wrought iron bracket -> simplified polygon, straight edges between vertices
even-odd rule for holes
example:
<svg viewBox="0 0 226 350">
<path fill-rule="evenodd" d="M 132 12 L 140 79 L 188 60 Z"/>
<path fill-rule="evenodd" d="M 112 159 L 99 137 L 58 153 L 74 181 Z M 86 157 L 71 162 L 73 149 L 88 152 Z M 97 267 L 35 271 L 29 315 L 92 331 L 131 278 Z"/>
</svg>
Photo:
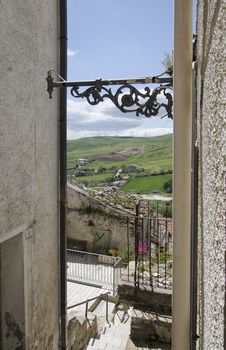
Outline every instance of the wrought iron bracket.
<svg viewBox="0 0 226 350">
<path fill-rule="evenodd" d="M 159 115 L 160 109 L 164 111 L 162 117 L 169 116 L 167 117 L 173 119 L 173 115 L 172 111 L 173 107 L 173 91 L 172 87 L 173 83 L 172 72 L 166 72 L 158 76 L 130 79 L 106 80 L 99 79 L 92 81 L 65 81 L 57 74 L 60 81 L 54 81 L 52 74 L 53 71 L 48 71 L 46 81 L 47 79 L 47 90 L 51 99 L 54 88 L 64 88 L 71 87 L 71 95 L 76 98 L 85 98 L 89 104 L 96 105 L 105 100 L 106 98 L 111 100 L 118 109 L 124 113 L 135 112 L 137 116 L 142 115 L 146 117 L 150 117 Z M 152 89 L 146 86 L 144 89 L 140 90 L 134 87 L 133 84 L 159 84 L 159 86 Z M 121 85 L 114 93 L 111 88 L 107 88 L 107 86 L 112 86 Z M 80 88 L 85 88 L 81 92 Z"/>
</svg>

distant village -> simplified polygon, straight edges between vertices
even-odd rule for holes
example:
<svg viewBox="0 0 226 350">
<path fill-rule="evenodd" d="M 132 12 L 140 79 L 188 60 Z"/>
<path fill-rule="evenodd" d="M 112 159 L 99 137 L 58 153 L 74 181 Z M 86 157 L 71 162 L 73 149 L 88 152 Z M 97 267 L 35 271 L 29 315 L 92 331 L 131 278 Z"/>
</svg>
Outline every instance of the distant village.
<svg viewBox="0 0 226 350">
<path fill-rule="evenodd" d="M 130 180 L 132 176 L 139 177 L 144 177 L 163 175 L 168 174 L 172 174 L 172 169 L 166 170 L 160 170 L 160 172 L 147 172 L 142 168 L 135 164 L 118 168 L 115 165 L 110 168 L 106 168 L 102 166 L 95 168 L 90 168 L 86 166 L 91 163 L 95 160 L 91 158 L 80 158 L 76 160 L 74 168 L 68 169 L 68 175 L 74 177 L 84 177 L 92 175 L 112 173 L 113 170 L 114 176 L 104 180 L 102 185 L 115 186 L 121 187 L 125 184 Z M 157 190 L 152 190 L 152 193 L 160 193 L 160 190 L 156 189 Z"/>
</svg>

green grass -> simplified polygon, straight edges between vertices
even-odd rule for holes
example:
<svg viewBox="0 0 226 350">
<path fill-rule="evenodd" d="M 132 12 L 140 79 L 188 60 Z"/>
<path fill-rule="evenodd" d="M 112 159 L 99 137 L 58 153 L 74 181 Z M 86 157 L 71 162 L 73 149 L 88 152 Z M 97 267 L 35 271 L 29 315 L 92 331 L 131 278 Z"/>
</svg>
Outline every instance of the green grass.
<svg viewBox="0 0 226 350">
<path fill-rule="evenodd" d="M 124 166 L 135 164 L 148 171 L 152 172 L 156 171 L 172 169 L 172 135 L 165 135 L 161 136 L 148 138 L 138 137 L 96 137 L 79 139 L 79 140 L 68 141 L 67 146 L 67 168 L 75 167 L 76 160 L 80 158 L 88 158 L 100 154 L 114 152 L 126 149 L 127 148 L 142 146 L 144 147 L 144 152 L 139 154 L 132 155 L 123 161 L 104 161 L 98 160 L 91 163 L 86 166 L 87 168 L 94 169 L 100 167 L 111 168 L 115 165 L 118 169 Z"/>
<path fill-rule="evenodd" d="M 135 164 L 148 173 L 159 172 L 162 170 L 172 170 L 172 135 L 164 135 L 162 136 L 145 138 L 141 137 L 96 137 L 79 139 L 79 140 L 68 141 L 67 146 L 67 168 L 71 168 L 75 166 L 77 158 L 87 158 L 108 153 L 115 152 L 134 147 L 143 147 L 144 151 L 138 154 L 134 154 L 123 160 L 112 161 L 108 160 L 107 161 L 97 160 L 92 162 L 85 166 L 86 168 L 95 169 L 103 167 L 109 170 L 107 173 L 96 174 L 87 176 L 76 177 L 77 180 L 87 185 L 95 185 L 113 177 L 118 169 Z M 153 190 L 159 190 L 163 193 L 163 186 L 165 182 L 172 178 L 172 174 L 147 177 L 135 178 L 133 173 L 133 178 L 125 185 L 121 188 L 126 192 L 133 191 L 143 193 L 151 192 Z"/>
<path fill-rule="evenodd" d="M 147 177 L 134 178 L 132 179 L 126 184 L 122 187 L 123 191 L 128 192 L 132 191 L 140 193 L 146 193 L 150 192 L 154 190 L 158 190 L 163 193 L 163 186 L 165 182 L 172 178 L 172 174 L 165 174 L 167 175 L 162 175 Z"/>
<path fill-rule="evenodd" d="M 113 177 L 114 175 L 113 171 L 112 173 L 104 173 L 91 175 L 85 176 L 79 176 L 73 177 L 76 179 L 81 182 L 100 182 L 105 181 L 105 180 Z"/>
</svg>

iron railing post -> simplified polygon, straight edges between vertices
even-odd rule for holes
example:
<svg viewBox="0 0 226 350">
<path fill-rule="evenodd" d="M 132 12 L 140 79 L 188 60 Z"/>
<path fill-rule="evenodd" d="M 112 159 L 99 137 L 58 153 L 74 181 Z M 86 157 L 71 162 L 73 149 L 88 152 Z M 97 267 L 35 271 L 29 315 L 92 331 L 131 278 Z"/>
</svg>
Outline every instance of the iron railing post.
<svg viewBox="0 0 226 350">
<path fill-rule="evenodd" d="M 139 209 L 139 205 L 140 201 L 138 199 L 138 202 L 136 204 L 135 223 L 135 263 L 134 280 L 134 285 L 136 286 L 138 285 L 139 287 L 139 280 L 138 263 L 138 250 L 139 238 L 138 225 Z M 138 274 L 138 278 L 137 276 Z"/>
<path fill-rule="evenodd" d="M 159 288 L 159 284 L 160 268 L 160 238 L 159 221 L 159 209 L 158 204 L 159 204 L 157 201 L 157 224 L 156 222 L 157 226 L 157 268 L 158 278 L 157 276 L 158 280 L 158 286 Z"/>
<path fill-rule="evenodd" d="M 167 275 L 167 258 L 168 254 L 167 243 L 168 225 L 168 221 L 167 218 L 168 214 L 168 210 L 167 203 L 166 204 L 166 209 L 165 214 L 166 216 L 165 225 L 164 242 L 165 258 L 165 287 L 166 289 Z"/>
<path fill-rule="evenodd" d="M 85 316 L 87 319 L 88 311 L 88 302 L 87 300 L 86 305 Z"/>
<path fill-rule="evenodd" d="M 115 263 L 113 266 L 113 296 L 115 293 Z"/>
<path fill-rule="evenodd" d="M 106 319 L 107 323 L 109 323 L 108 316 L 108 293 L 106 296 Z"/>
<path fill-rule="evenodd" d="M 149 239 L 150 241 L 149 248 L 150 246 L 149 250 L 150 248 L 149 257 L 149 275 L 150 283 L 149 281 L 151 288 L 152 286 L 152 292 L 153 290 L 153 285 L 152 268 L 152 258 L 153 260 L 152 251 L 152 243 L 151 241 L 152 237 L 151 239 L 152 233 L 152 220 L 154 219 L 150 219 L 148 216 L 149 225 L 150 229 L 150 235 Z"/>
<path fill-rule="evenodd" d="M 129 277 L 130 269 L 129 265 L 130 259 L 130 240 L 129 233 L 130 235 L 129 226 L 129 217 L 127 217 L 127 253 L 128 267 L 127 274 L 128 280 L 129 282 Z M 121 276 L 121 271 L 120 274 Z"/>
</svg>

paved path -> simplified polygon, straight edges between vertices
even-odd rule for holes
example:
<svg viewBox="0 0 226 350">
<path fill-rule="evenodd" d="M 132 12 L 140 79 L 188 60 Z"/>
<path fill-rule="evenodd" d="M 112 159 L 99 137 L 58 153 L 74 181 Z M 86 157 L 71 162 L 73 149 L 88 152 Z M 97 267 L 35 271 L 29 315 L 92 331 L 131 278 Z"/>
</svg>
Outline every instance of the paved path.
<svg viewBox="0 0 226 350">
<path fill-rule="evenodd" d="M 67 282 L 67 299 L 68 307 L 70 306 L 92 298 L 104 293 L 109 292 L 109 290 L 85 285 L 72 282 Z M 85 312 L 85 304 L 84 304 L 75 308 L 74 310 L 77 310 L 79 314 L 80 313 Z"/>
</svg>

